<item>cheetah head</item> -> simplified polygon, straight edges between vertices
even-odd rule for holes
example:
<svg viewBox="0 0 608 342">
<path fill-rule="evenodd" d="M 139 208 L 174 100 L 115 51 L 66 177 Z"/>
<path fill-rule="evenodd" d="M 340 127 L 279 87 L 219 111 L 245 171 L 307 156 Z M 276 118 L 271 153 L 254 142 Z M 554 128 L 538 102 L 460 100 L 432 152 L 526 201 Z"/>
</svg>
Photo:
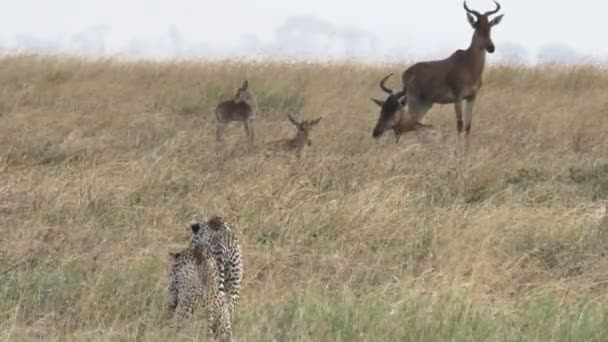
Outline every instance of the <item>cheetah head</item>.
<svg viewBox="0 0 608 342">
<path fill-rule="evenodd" d="M 208 247 L 210 243 L 211 237 L 213 233 L 223 229 L 229 229 L 224 219 L 218 216 L 214 216 L 206 222 L 200 222 L 192 223 L 190 227 L 192 234 L 191 246 L 196 247 Z"/>
<path fill-rule="evenodd" d="M 208 246 L 210 237 L 209 231 L 209 227 L 205 222 L 201 223 L 199 222 L 190 224 L 190 228 L 192 233 L 191 246 L 197 247 Z"/>
</svg>

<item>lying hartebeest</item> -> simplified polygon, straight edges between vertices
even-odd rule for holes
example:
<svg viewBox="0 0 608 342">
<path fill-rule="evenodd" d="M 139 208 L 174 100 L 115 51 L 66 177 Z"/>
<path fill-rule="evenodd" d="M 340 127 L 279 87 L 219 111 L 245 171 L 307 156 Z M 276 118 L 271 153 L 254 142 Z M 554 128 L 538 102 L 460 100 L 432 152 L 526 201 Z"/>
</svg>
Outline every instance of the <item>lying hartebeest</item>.
<svg viewBox="0 0 608 342">
<path fill-rule="evenodd" d="M 473 108 L 475 100 L 482 83 L 482 74 L 485 64 L 486 52 L 492 53 L 496 50 L 491 38 L 491 28 L 501 22 L 504 15 L 500 15 L 489 21 L 489 16 L 495 14 L 500 10 L 501 6 L 495 1 L 496 9 L 482 14 L 469 8 L 464 1 L 464 7 L 467 13 L 468 21 L 475 30 L 469 48 L 465 50 L 458 50 L 446 59 L 434 61 L 416 63 L 405 71 L 402 76 L 403 90 L 395 95 L 396 99 L 393 102 L 408 106 L 408 110 L 413 120 L 419 122 L 435 103 L 442 104 L 454 104 L 459 136 L 465 129 L 465 138 L 468 143 L 468 138 L 471 128 Z M 377 138 L 401 120 L 395 117 L 397 115 L 395 111 L 383 111 L 373 132 L 373 136 Z M 463 119 L 463 106 L 466 102 Z M 384 106 L 389 106 L 388 99 Z"/>
<path fill-rule="evenodd" d="M 249 143 L 250 147 L 253 147 L 254 139 L 254 121 L 257 109 L 257 103 L 255 97 L 249 88 L 248 80 L 245 80 L 240 88 L 238 88 L 234 98 L 223 102 L 218 105 L 215 111 L 215 115 L 217 120 L 217 126 L 216 137 L 217 141 L 221 141 L 225 129 L 228 124 L 233 121 L 237 121 L 243 122 L 247 137 L 249 138 Z"/>
</svg>

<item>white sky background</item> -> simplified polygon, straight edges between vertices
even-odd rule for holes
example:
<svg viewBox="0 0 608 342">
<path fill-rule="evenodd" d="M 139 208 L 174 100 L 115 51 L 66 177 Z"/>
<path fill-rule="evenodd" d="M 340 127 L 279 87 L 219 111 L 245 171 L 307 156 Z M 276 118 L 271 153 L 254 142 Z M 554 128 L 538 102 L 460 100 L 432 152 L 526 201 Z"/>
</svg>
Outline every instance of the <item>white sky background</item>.
<svg viewBox="0 0 608 342">
<path fill-rule="evenodd" d="M 99 55 L 133 55 L 151 57 L 237 57 L 257 55 L 263 57 L 296 57 L 312 59 L 355 58 L 378 61 L 391 61 L 446 57 L 454 50 L 468 47 L 472 33 L 460 0 L 391 0 L 371 1 L 349 0 L 120 0 L 0 0 L 0 50 L 16 51 L 62 52 Z M 490 61 L 556 61 L 560 62 L 595 61 L 608 62 L 608 45 L 603 36 L 608 30 L 608 21 L 604 20 L 607 4 L 596 0 L 501 0 L 504 19 L 493 31 L 493 39 L 497 49 Z M 492 0 L 468 0 L 469 7 L 483 12 L 495 8 Z"/>
</svg>

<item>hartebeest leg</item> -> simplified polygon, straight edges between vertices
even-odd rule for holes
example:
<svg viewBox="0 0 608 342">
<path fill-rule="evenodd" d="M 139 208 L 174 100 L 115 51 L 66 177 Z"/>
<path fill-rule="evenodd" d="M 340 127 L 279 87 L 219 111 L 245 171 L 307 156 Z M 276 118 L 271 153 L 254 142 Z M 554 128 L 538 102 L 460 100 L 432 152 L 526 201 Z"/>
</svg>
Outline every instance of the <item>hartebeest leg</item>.
<svg viewBox="0 0 608 342">
<path fill-rule="evenodd" d="M 466 100 L 465 109 L 464 125 L 465 133 L 465 152 L 468 151 L 469 147 L 469 136 L 471 128 L 472 122 L 473 110 L 475 101 L 475 97 L 472 97 Z"/>
<path fill-rule="evenodd" d="M 429 103 L 415 99 L 409 99 L 408 97 L 408 111 L 411 117 L 417 121 L 419 122 L 424 116 L 432 107 L 434 103 Z"/>
<path fill-rule="evenodd" d="M 226 124 L 218 122 L 217 124 L 216 135 L 216 141 L 221 141 L 222 139 L 223 134 L 226 126 Z"/>
<path fill-rule="evenodd" d="M 470 97 L 472 98 L 467 99 L 465 105 L 464 127 L 465 131 L 465 136 L 468 136 L 470 132 L 472 123 L 473 114 L 473 110 L 475 101 L 475 97 Z"/>
<path fill-rule="evenodd" d="M 254 141 L 254 125 L 253 120 L 246 120 L 245 122 L 244 120 L 244 125 L 247 137 L 248 137 L 250 147 L 253 147 Z"/>
<path fill-rule="evenodd" d="M 247 121 L 243 121 L 244 129 L 249 143 L 250 137 L 250 128 Z"/>
<path fill-rule="evenodd" d="M 457 128 L 459 136 L 462 133 L 463 129 L 463 107 L 463 101 L 461 100 L 456 100 L 454 104 L 454 108 L 456 116 Z"/>
</svg>

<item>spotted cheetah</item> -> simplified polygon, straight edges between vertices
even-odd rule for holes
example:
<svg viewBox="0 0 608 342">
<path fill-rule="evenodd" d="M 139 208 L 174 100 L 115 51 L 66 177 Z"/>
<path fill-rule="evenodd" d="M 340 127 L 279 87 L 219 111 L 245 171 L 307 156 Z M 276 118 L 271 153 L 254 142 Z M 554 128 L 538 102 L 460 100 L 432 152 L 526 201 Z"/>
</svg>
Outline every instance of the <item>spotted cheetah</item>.
<svg viewBox="0 0 608 342">
<path fill-rule="evenodd" d="M 240 288 L 243 270 L 241 255 L 241 246 L 238 238 L 229 225 L 222 217 L 215 216 L 204 223 L 195 223 L 191 225 L 192 233 L 191 247 L 204 247 L 210 250 L 217 262 L 217 266 L 220 270 L 220 276 L 224 279 L 220 280 L 223 285 L 228 296 L 230 313 L 232 317 L 240 298 Z"/>
<path fill-rule="evenodd" d="M 230 341 L 232 336 L 230 313 L 226 296 L 218 269 L 209 249 L 189 247 L 178 252 L 170 252 L 172 262 L 169 279 L 168 313 L 170 317 L 172 328 L 179 328 L 187 318 L 191 316 L 197 306 L 202 302 L 207 313 L 209 335 L 224 341 Z"/>
</svg>

